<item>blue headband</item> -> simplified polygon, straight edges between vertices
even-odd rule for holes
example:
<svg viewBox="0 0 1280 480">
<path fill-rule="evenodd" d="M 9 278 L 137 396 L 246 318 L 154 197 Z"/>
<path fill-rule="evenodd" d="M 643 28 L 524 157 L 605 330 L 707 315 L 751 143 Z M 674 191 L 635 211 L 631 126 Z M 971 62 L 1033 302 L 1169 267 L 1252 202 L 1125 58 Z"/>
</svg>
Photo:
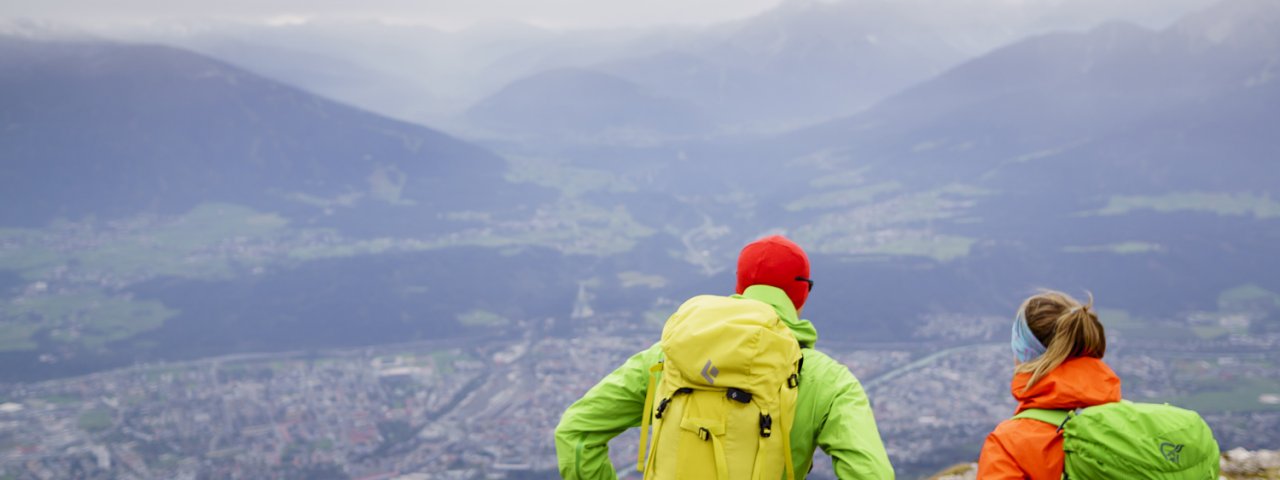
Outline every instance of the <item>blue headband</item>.
<svg viewBox="0 0 1280 480">
<path fill-rule="evenodd" d="M 1030 329 L 1027 323 L 1024 313 L 1020 310 L 1013 324 L 1011 344 L 1014 355 L 1019 363 L 1026 363 L 1036 358 L 1045 353 L 1046 348 L 1036 337 Z"/>
</svg>

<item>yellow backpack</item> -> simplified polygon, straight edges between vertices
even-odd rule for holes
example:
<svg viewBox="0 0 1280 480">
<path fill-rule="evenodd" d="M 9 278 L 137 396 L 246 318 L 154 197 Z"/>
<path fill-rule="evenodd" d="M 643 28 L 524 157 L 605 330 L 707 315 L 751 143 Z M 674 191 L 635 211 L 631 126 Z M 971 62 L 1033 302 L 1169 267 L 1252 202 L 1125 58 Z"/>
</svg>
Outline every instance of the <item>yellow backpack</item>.
<svg viewBox="0 0 1280 480">
<path fill-rule="evenodd" d="M 660 342 L 665 358 L 651 369 L 642 425 L 637 469 L 644 472 L 644 479 L 717 479 L 794 480 L 790 441 L 802 356 L 797 339 L 769 304 L 749 299 L 704 295 L 687 300 L 666 322 Z M 648 440 L 652 423 L 652 442 Z"/>
</svg>

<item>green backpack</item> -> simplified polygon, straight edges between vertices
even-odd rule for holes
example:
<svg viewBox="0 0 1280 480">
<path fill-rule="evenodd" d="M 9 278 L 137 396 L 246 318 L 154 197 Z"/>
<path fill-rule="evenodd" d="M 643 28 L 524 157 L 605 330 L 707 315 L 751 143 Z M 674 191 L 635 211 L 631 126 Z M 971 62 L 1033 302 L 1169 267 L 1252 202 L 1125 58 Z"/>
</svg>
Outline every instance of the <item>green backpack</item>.
<svg viewBox="0 0 1280 480">
<path fill-rule="evenodd" d="M 1119 401 L 1090 407 L 1075 411 L 1061 410 L 1027 409 L 1012 417 L 1038 420 L 1060 427 L 1065 455 L 1064 479 L 1086 480 L 1099 479 L 1162 479 L 1215 480 L 1219 478 L 1220 456 L 1219 447 L 1209 427 L 1196 412 L 1168 405 Z"/>
</svg>

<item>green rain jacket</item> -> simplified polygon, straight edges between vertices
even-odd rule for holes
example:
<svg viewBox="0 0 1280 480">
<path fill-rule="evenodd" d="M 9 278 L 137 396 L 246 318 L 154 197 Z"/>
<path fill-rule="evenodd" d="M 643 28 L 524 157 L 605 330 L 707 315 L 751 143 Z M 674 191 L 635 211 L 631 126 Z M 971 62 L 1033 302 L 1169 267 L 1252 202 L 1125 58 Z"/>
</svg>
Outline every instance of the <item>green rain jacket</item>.
<svg viewBox="0 0 1280 480">
<path fill-rule="evenodd" d="M 812 347 L 817 339 L 817 332 L 809 321 L 799 319 L 792 302 L 781 289 L 765 285 L 756 285 L 733 297 L 758 300 L 771 305 L 791 329 L 803 348 L 804 361 L 801 372 L 795 420 L 791 433 L 791 445 L 796 478 L 804 478 L 811 467 L 816 446 L 831 456 L 835 472 L 840 479 L 894 479 L 894 473 L 881 440 L 869 401 L 861 385 L 847 367 Z M 615 479 L 616 474 L 608 454 L 608 441 L 628 429 L 641 426 L 649 369 L 663 357 L 659 344 L 636 354 L 598 383 L 565 411 L 554 433 L 560 474 L 564 479 Z"/>
</svg>

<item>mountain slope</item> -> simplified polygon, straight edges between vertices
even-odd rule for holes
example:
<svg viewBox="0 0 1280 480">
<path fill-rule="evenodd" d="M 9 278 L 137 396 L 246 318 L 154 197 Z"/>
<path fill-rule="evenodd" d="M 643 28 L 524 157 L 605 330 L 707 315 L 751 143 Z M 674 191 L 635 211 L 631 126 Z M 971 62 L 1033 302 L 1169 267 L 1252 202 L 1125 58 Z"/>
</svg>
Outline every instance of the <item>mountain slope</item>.
<svg viewBox="0 0 1280 480">
<path fill-rule="evenodd" d="M 721 124 L 772 129 L 854 112 L 903 87 L 926 78 L 965 58 L 965 54 L 904 10 L 886 2 L 834 2 L 792 1 L 752 18 L 719 27 L 717 31 L 703 35 L 698 42 L 682 45 L 654 54 L 612 61 L 600 68 L 632 80 L 659 93 L 695 103 Z"/>
<path fill-rule="evenodd" d="M 1222 4 L 1158 33 L 1127 24 L 1107 24 L 1085 33 L 1045 35 L 1011 45 L 969 62 L 875 106 L 867 113 L 803 131 L 781 142 L 820 148 L 847 148 L 858 164 L 900 179 L 936 185 L 960 177 L 987 174 L 990 181 L 1000 180 L 1001 172 L 1031 167 L 1034 159 L 1070 153 L 1076 170 L 1097 169 L 1097 174 L 1081 179 L 1100 191 L 1139 190 L 1225 186 L 1267 188 L 1275 178 L 1264 164 L 1280 147 L 1276 138 L 1260 130 L 1280 119 L 1280 112 L 1271 107 L 1280 94 L 1280 84 L 1269 79 L 1280 43 L 1274 37 L 1240 38 L 1266 28 L 1235 31 L 1215 40 L 1213 32 L 1196 24 L 1230 22 L 1225 15 L 1280 26 L 1274 3 L 1242 1 Z M 1143 152 L 1126 151 L 1139 146 Z"/>
<path fill-rule="evenodd" d="M 476 195 L 476 188 L 502 193 L 507 186 L 501 175 L 506 165 L 499 157 L 441 133 L 357 110 L 245 72 L 206 57 L 166 47 L 101 43 L 42 43 L 0 38 L 0 119 L 6 126 L 0 137 L 6 159 L 0 179 L 0 220 L 7 225 L 39 226 L 55 218 L 78 219 L 89 216 L 112 218 L 142 212 L 177 213 L 209 201 L 236 202 L 338 227 L 358 223 L 374 230 L 403 227 L 406 219 L 421 220 L 420 228 L 443 211 L 500 207 L 513 199 L 500 194 Z M 392 212 L 402 219 L 375 225 L 366 220 L 373 211 Z M 348 205 L 327 216 L 314 204 L 341 198 Z"/>
<path fill-rule="evenodd" d="M 682 102 L 652 95 L 630 81 L 614 76 L 582 69 L 555 69 L 515 81 L 471 108 L 466 117 L 474 124 L 491 131 L 513 133 L 588 135 L 627 130 L 673 134 L 688 134 L 703 131 L 707 127 L 700 113 Z"/>
</svg>

